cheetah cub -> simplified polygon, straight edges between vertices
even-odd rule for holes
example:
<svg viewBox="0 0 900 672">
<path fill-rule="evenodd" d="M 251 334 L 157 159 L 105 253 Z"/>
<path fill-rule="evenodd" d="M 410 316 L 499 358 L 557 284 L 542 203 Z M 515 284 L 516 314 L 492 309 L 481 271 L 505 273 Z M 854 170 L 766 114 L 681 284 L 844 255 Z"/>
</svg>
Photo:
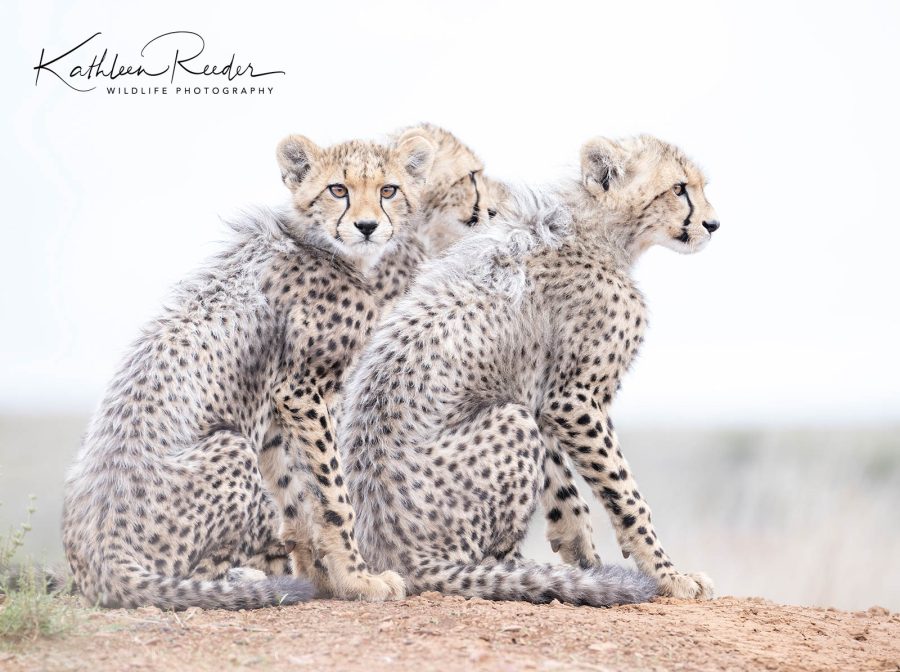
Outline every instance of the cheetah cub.
<svg viewBox="0 0 900 672">
<path fill-rule="evenodd" d="M 483 162 L 474 152 L 450 132 L 432 124 L 425 123 L 415 127 L 436 147 L 436 156 L 428 181 L 428 186 L 421 200 L 422 221 L 421 230 L 428 247 L 430 256 L 436 256 L 457 241 L 466 236 L 474 229 L 483 227 L 496 215 L 498 209 L 508 196 L 508 189 L 504 184 L 485 175 Z"/>
<path fill-rule="evenodd" d="M 509 220 L 457 244 L 444 258 L 430 265 L 368 343 L 346 393 L 344 422 L 339 440 L 356 509 L 359 545 L 374 567 L 402 572 L 411 591 L 431 590 L 490 599 L 556 600 L 597 606 L 643 601 L 657 594 L 691 598 L 710 598 L 713 586 L 705 575 L 677 572 L 656 536 L 650 511 L 622 454 L 608 411 L 621 378 L 638 350 L 646 320 L 646 309 L 629 271 L 637 256 L 656 243 L 684 253 L 702 250 L 719 224 L 703 192 L 704 179 L 699 169 L 672 145 L 644 136 L 620 142 L 597 139 L 582 147 L 582 181 L 562 187 L 558 198 L 530 197 L 511 207 Z M 570 461 L 607 508 L 624 554 L 633 556 L 641 573 L 601 563 L 594 550 L 585 504 L 571 481 Z M 570 565 L 543 565 L 521 559 L 518 549 L 538 500 L 550 521 L 550 539 Z"/>
<path fill-rule="evenodd" d="M 434 158 L 434 146 L 420 133 L 409 131 L 391 147 L 356 141 L 322 149 L 302 136 L 290 136 L 279 145 L 278 158 L 284 181 L 292 193 L 294 208 L 248 216 L 235 227 L 237 240 L 204 271 L 180 287 L 172 306 L 145 328 L 110 385 L 67 480 L 63 524 L 65 550 L 77 584 L 88 600 L 104 606 L 182 608 L 193 606 L 234 609 L 293 603 L 311 597 L 314 588 L 304 578 L 264 575 L 283 571 L 286 538 L 297 573 L 312 577 L 321 591 L 348 598 L 382 599 L 404 595 L 404 581 L 395 573 L 369 574 L 353 539 L 353 515 L 335 446 L 333 410 L 345 376 L 386 304 L 397 297 L 425 253 L 412 225 L 420 194 Z"/>
</svg>

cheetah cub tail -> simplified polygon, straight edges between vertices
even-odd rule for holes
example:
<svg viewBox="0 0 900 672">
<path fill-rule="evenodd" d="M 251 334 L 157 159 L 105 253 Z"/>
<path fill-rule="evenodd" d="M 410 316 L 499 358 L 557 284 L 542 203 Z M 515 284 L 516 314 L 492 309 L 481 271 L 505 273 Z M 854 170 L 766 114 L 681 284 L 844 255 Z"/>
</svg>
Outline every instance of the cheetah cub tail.
<svg viewBox="0 0 900 672">
<path fill-rule="evenodd" d="M 166 577 L 154 574 L 142 569 L 131 568 L 136 571 L 130 572 L 129 589 L 121 600 L 106 600 L 101 597 L 100 602 L 103 606 L 131 608 L 150 605 L 163 609 L 181 610 L 193 607 L 208 609 L 238 610 L 287 605 L 308 601 L 315 596 L 315 589 L 309 581 L 293 576 L 267 576 L 261 571 L 244 568 L 234 568 L 228 571 L 223 579 L 209 580 L 190 578 Z"/>
<path fill-rule="evenodd" d="M 543 564 L 525 560 L 509 560 L 504 562 L 472 564 L 456 563 L 428 563 L 410 580 L 417 592 L 432 590 L 450 594 L 494 600 L 528 601 L 534 603 L 547 603 L 554 599 L 571 604 L 601 607 L 650 601 L 658 592 L 655 579 L 638 571 L 615 565 L 584 568 L 562 565 Z"/>
</svg>

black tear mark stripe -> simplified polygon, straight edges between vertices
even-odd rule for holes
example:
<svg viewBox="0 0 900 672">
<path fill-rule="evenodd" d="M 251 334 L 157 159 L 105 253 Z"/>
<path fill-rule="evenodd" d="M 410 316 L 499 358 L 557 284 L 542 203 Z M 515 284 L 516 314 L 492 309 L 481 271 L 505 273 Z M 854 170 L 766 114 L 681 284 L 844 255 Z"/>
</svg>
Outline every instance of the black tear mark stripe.
<svg viewBox="0 0 900 672">
<path fill-rule="evenodd" d="M 475 191 L 476 197 L 472 212 L 472 216 L 464 223 L 470 227 L 474 226 L 479 222 L 480 206 L 480 193 L 477 185 L 477 181 L 475 176 L 477 171 L 473 171 L 469 173 L 469 178 Z"/>
<path fill-rule="evenodd" d="M 340 234 L 339 229 L 342 220 L 350 208 L 349 189 L 347 189 L 347 192 L 344 198 L 346 202 L 345 210 L 342 213 L 337 221 L 335 235 L 337 240 L 344 242 Z"/>
<path fill-rule="evenodd" d="M 387 218 L 392 228 L 393 228 L 393 224 L 392 220 L 390 216 L 385 209 L 383 203 L 384 199 L 382 197 L 380 200 L 380 208 Z"/>
<path fill-rule="evenodd" d="M 393 237 L 394 227 L 392 219 L 384 207 L 384 198 L 380 196 L 380 207 L 382 211 L 385 215 L 391 227 L 391 234 L 388 240 Z M 404 194 L 404 200 L 406 198 Z M 399 186 L 397 189 L 399 190 Z"/>
<path fill-rule="evenodd" d="M 682 226 L 686 228 L 690 225 L 692 216 L 694 212 L 694 207 L 686 187 L 686 183 L 681 183 L 681 187 L 682 191 L 680 195 L 686 199 L 689 206 L 689 211 L 687 216 L 684 221 Z"/>
</svg>

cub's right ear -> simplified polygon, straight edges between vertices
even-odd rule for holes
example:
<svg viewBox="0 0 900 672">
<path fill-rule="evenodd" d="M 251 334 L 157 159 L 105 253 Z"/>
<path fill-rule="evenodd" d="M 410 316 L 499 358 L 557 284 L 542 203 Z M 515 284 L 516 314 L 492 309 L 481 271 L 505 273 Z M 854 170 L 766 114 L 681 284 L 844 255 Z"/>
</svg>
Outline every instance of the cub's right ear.
<svg viewBox="0 0 900 672">
<path fill-rule="evenodd" d="M 620 144 L 606 138 L 599 137 L 587 141 L 581 148 L 581 167 L 583 184 L 589 191 L 596 194 L 609 191 L 611 187 L 625 175 L 627 152 Z"/>
<path fill-rule="evenodd" d="M 283 180 L 288 189 L 295 189 L 307 176 L 312 166 L 321 154 L 321 149 L 305 136 L 297 135 L 291 135 L 282 140 L 279 144 L 277 150 L 277 158 Z"/>
</svg>

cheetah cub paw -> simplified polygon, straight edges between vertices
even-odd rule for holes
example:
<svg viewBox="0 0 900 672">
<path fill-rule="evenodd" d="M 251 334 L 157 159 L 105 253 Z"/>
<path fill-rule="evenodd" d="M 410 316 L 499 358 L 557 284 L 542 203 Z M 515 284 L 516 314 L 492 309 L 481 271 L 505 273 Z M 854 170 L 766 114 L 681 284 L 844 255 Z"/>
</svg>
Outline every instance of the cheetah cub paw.
<svg viewBox="0 0 900 672">
<path fill-rule="evenodd" d="M 688 599 L 708 600 L 714 598 L 714 586 L 712 580 L 704 573 L 673 573 L 658 580 L 659 585 L 658 592 L 660 596 Z"/>
<path fill-rule="evenodd" d="M 386 571 L 379 574 L 373 574 L 362 572 L 344 576 L 334 588 L 335 597 L 352 600 L 375 601 L 398 600 L 403 599 L 406 595 L 406 587 L 404 579 L 396 572 Z"/>
<path fill-rule="evenodd" d="M 578 538 L 562 541 L 564 540 L 552 539 L 550 541 L 552 550 L 560 555 L 561 559 L 567 564 L 584 568 L 595 567 L 601 567 L 603 564 L 600 557 L 596 552 L 590 537 L 576 537 Z"/>
</svg>

